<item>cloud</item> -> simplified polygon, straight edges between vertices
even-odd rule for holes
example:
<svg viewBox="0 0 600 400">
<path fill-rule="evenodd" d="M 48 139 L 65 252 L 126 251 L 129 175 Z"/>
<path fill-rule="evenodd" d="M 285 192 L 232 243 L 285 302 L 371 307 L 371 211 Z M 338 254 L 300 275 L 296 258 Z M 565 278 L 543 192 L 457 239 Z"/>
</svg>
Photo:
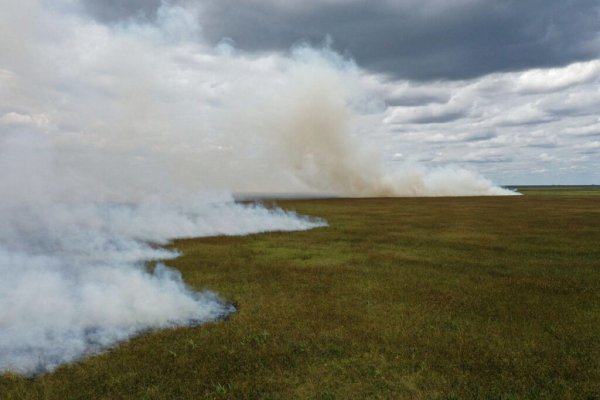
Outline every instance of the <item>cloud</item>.
<svg viewBox="0 0 600 400">
<path fill-rule="evenodd" d="M 538 157 L 541 161 L 546 162 L 556 161 L 556 157 L 552 155 L 550 155 L 546 153 L 541 153 Z M 544 172 L 545 170 L 541 171 L 539 172 Z"/>
<path fill-rule="evenodd" d="M 600 141 L 592 141 L 590 142 L 584 143 L 577 146 L 577 148 L 586 149 L 600 149 Z"/>
<path fill-rule="evenodd" d="M 398 79 L 414 79 L 421 80 L 470 78 L 496 72 L 560 66 L 595 58 L 600 50 L 597 22 L 600 18 L 600 7 L 595 0 L 577 0 L 568 2 L 524 1 L 511 0 L 491 5 L 488 1 L 476 0 L 449 2 L 436 0 L 395 2 L 382 0 L 368 2 L 354 1 L 332 1 L 307 3 L 298 1 L 279 2 L 263 0 L 224 2 L 212 0 L 202 2 L 201 23 L 207 39 L 215 43 L 223 37 L 231 37 L 243 50 L 261 52 L 286 49 L 293 43 L 304 40 L 320 43 L 327 35 L 332 37 L 338 49 L 350 52 L 362 66 Z"/>
<path fill-rule="evenodd" d="M 427 104 L 423 106 L 412 106 L 406 107 L 400 106 L 388 109 L 390 113 L 383 122 L 389 124 L 414 123 L 420 124 L 435 123 L 442 123 L 456 120 L 465 117 L 469 112 L 471 105 L 469 99 L 463 98 L 453 97 L 446 103 L 441 104 L 439 103 Z"/>
<path fill-rule="evenodd" d="M 478 150 L 480 151 L 470 152 L 464 156 L 463 161 L 471 162 L 476 163 L 500 163 L 510 161 L 513 159 L 508 155 L 497 151 L 483 150 Z"/>
<path fill-rule="evenodd" d="M 130 19 L 154 20 L 158 13 L 162 0 L 83 0 L 82 3 L 86 11 L 100 21 L 109 23 L 120 22 Z"/>
<path fill-rule="evenodd" d="M 37 128 L 41 128 L 49 125 L 50 119 L 47 115 L 41 114 L 33 115 L 21 114 L 17 112 L 8 112 L 0 117 L 0 126 L 9 127 L 25 127 L 29 126 Z"/>
<path fill-rule="evenodd" d="M 562 68 L 540 69 L 535 69 L 524 72 L 518 76 L 517 86 L 518 90 L 525 93 L 538 93 L 551 92 L 567 88 L 572 86 L 597 80 L 600 76 L 600 60 L 592 60 L 594 61 L 574 63 Z"/>
<path fill-rule="evenodd" d="M 445 142 L 456 142 L 465 143 L 485 141 L 496 137 L 497 133 L 493 131 L 487 131 L 483 132 L 468 132 L 460 134 L 446 134 L 440 133 L 429 138 L 424 139 L 428 141 Z"/>
<path fill-rule="evenodd" d="M 600 136 L 600 123 L 593 123 L 593 124 L 581 126 L 570 127 L 564 130 L 566 134 L 578 136 Z"/>
<path fill-rule="evenodd" d="M 439 87 L 423 84 L 416 84 L 406 81 L 397 82 L 386 87 L 382 88 L 383 92 L 382 95 L 385 99 L 386 104 L 390 107 L 401 106 L 422 106 L 434 103 L 444 104 L 449 102 L 452 96 L 452 92 L 450 88 L 446 87 Z"/>
<path fill-rule="evenodd" d="M 579 116 L 593 115 L 600 107 L 600 90 L 590 90 L 589 89 L 565 91 L 559 94 L 548 96 L 539 102 L 540 107 L 543 108 L 546 113 L 550 113 L 556 116 L 562 116 L 566 115 L 571 116 L 581 115 Z M 600 88 L 600 84 L 595 84 L 595 82 L 591 82 L 590 85 L 591 88 L 595 87 Z"/>
<path fill-rule="evenodd" d="M 595 183 L 600 177 L 593 167 L 599 164 L 591 158 L 583 159 L 577 157 L 577 153 L 585 150 L 573 147 L 584 144 L 586 139 L 599 135 L 597 110 L 600 105 L 600 93 L 596 79 L 585 78 L 564 80 L 550 91 L 522 91 L 519 85 L 524 72 L 503 72 L 461 81 L 416 82 L 401 80 L 380 79 L 381 87 L 373 86 L 384 98 L 392 93 L 406 94 L 410 98 L 413 89 L 432 98 L 437 94 L 441 100 L 449 95 L 453 101 L 430 102 L 426 101 L 416 106 L 398 106 L 390 104 L 383 118 L 385 128 L 377 130 L 377 134 L 385 138 L 384 143 L 389 161 L 394 153 L 417 154 L 414 158 L 425 159 L 432 163 L 454 162 L 458 164 L 476 163 L 481 171 L 504 182 L 552 182 L 552 179 L 566 182 L 573 181 Z M 580 175 L 549 169 L 542 171 L 540 154 L 552 148 L 552 153 L 556 158 L 552 163 L 562 165 L 569 160 L 577 164 L 577 168 L 562 171 L 587 171 Z M 597 64 L 596 60 L 588 63 L 580 63 L 560 69 L 532 70 L 538 75 L 554 75 L 572 71 L 585 70 Z M 435 113 L 450 112 L 453 105 L 463 104 L 463 111 L 459 118 L 449 118 L 445 121 L 433 122 Z M 417 123 L 421 117 L 423 123 Z"/>
<path fill-rule="evenodd" d="M 522 127 L 528 125 L 540 124 L 552 121 L 555 117 L 552 115 L 545 112 L 539 108 L 537 104 L 533 103 L 528 103 L 510 112 L 500 114 L 493 119 L 492 123 L 497 126 L 520 126 Z"/>
</svg>

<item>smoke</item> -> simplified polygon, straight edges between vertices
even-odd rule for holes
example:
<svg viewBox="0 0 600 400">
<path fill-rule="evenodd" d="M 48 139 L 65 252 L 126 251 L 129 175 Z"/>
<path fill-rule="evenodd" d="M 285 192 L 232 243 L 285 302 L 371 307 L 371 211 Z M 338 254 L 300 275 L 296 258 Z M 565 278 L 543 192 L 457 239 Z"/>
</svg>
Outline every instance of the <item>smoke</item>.
<svg viewBox="0 0 600 400">
<path fill-rule="evenodd" d="M 0 142 L 0 158 L 2 170 L 12 172 L 1 179 L 0 227 L 0 371 L 10 370 L 26 374 L 48 371 L 63 363 L 94 353 L 146 330 L 202 323 L 224 317 L 234 310 L 210 291 L 196 292 L 184 284 L 179 273 L 159 263 L 151 272 L 147 266 L 146 261 L 170 259 L 179 256 L 177 252 L 157 247 L 176 237 L 194 237 L 212 235 L 237 235 L 265 231 L 301 230 L 324 225 L 322 221 L 302 217 L 278 209 L 270 210 L 257 206 L 236 204 L 227 194 L 158 191 L 137 202 L 88 201 L 86 193 L 68 196 L 66 190 L 76 190 L 80 179 L 71 182 L 63 176 L 59 176 L 52 160 L 52 149 L 45 146 L 41 137 L 22 135 L 17 138 L 10 136 Z"/>
<path fill-rule="evenodd" d="M 271 211 L 258 207 L 240 205 L 223 196 L 210 199 L 204 194 L 199 198 L 187 197 L 179 202 L 164 203 L 157 198 L 140 204 L 37 204 L 33 206 L 10 207 L 3 203 L 0 256 L 0 370 L 11 370 L 28 374 L 50 370 L 60 364 L 100 350 L 150 328 L 161 328 L 200 323 L 223 317 L 234 310 L 211 292 L 194 292 L 184 284 L 179 273 L 160 264 L 150 273 L 143 262 L 150 260 L 162 260 L 176 257 L 178 253 L 158 248 L 150 244 L 165 244 L 169 238 L 226 234 L 242 234 L 270 230 L 288 230 L 305 229 L 322 225 L 320 221 L 303 218 L 279 210 Z"/>
<path fill-rule="evenodd" d="M 407 163 L 393 171 L 386 171 L 383 163 L 375 149 L 363 140 L 351 134 L 351 127 L 360 117 L 360 112 L 368 110 L 372 104 L 360 88 L 360 79 L 352 63 L 341 58 L 327 49 L 317 50 L 302 47 L 296 50 L 295 54 L 300 61 L 289 70 L 289 78 L 282 89 L 285 96 L 271 95 L 260 104 L 259 110 L 269 110 L 268 116 L 251 115 L 245 123 L 270 140 L 272 147 L 266 158 L 283 170 L 292 173 L 295 179 L 304 185 L 304 190 L 351 196 L 481 196 L 515 195 L 515 192 L 496 186 L 489 180 L 472 171 L 454 166 L 430 169 L 415 163 Z M 348 105 L 348 98 L 355 101 L 354 109 Z M 259 126 L 252 125 L 259 121 Z"/>
<path fill-rule="evenodd" d="M 165 185 L 247 192 L 322 192 L 347 196 L 466 195 L 510 194 L 472 172 L 462 172 L 451 188 L 434 177 L 440 174 L 423 166 L 407 164 L 389 171 L 365 134 L 355 127 L 367 123 L 376 128 L 373 116 L 383 118 L 383 111 L 368 83 L 368 78 L 352 61 L 333 52 L 325 45 L 319 50 L 300 44 L 287 55 L 271 54 L 253 56 L 238 52 L 230 39 L 224 39 L 213 48 L 204 42 L 197 16 L 202 10 L 164 4 L 158 9 L 155 22 L 127 21 L 111 26 L 95 23 L 68 1 L 53 7 L 28 0 L 12 6 L 12 13 L 3 13 L 1 42 L 7 53 L 0 68 L 0 85 L 7 94 L 0 102 L 0 122 L 3 130 L 16 128 L 43 133 L 53 146 L 57 162 L 72 175 L 78 175 L 82 164 L 87 168 L 80 184 L 91 181 L 102 187 L 100 196 L 111 190 L 113 196 L 128 197 L 132 188 Z M 37 23 L 23 24 L 17 21 L 33 19 Z"/>
<path fill-rule="evenodd" d="M 326 49 L 297 48 L 289 55 L 240 55 L 227 39 L 214 48 L 204 43 L 196 19 L 198 10 L 163 4 L 152 23 L 132 20 L 109 26 L 92 21 L 74 2 L 25 0 L 8 4 L 0 18 L 0 206 L 0 369 L 27 374 L 42 372 L 106 348 L 146 330 L 206 322 L 226 316 L 233 309 L 211 292 L 199 292 L 185 285 L 178 273 L 159 263 L 150 271 L 147 262 L 171 259 L 179 254 L 159 247 L 174 238 L 308 229 L 324 225 L 324 221 L 302 217 L 288 212 L 235 203 L 230 192 L 322 192 L 353 196 L 392 195 L 491 195 L 507 193 L 471 171 L 449 169 L 431 171 L 411 166 L 389 173 L 376 154 L 352 132 L 355 121 L 371 106 L 371 95 L 363 88 L 360 71 L 352 62 Z"/>
</svg>

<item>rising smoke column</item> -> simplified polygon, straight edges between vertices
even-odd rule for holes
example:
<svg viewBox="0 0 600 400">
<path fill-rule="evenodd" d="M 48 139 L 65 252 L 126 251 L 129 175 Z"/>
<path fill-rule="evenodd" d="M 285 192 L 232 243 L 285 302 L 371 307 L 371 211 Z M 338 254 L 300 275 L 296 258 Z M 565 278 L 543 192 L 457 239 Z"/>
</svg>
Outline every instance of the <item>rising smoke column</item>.
<svg viewBox="0 0 600 400">
<path fill-rule="evenodd" d="M 464 196 L 515 195 L 515 192 L 495 186 L 492 182 L 476 173 L 459 167 L 453 166 L 431 169 L 419 164 L 407 163 L 392 171 L 386 170 L 378 153 L 370 144 L 352 134 L 352 127 L 365 107 L 360 104 L 369 103 L 368 94 L 361 86 L 360 74 L 353 62 L 340 56 L 328 48 L 316 49 L 301 45 L 292 52 L 293 63 L 287 71 L 287 79 L 280 82 L 275 92 L 267 92 L 259 101 L 258 110 L 269 110 L 268 115 L 245 114 L 244 126 L 250 126 L 263 138 L 268 138 L 271 146 L 266 158 L 278 164 L 282 170 L 304 185 L 304 190 L 355 197 L 384 196 Z"/>
<path fill-rule="evenodd" d="M 505 194 L 485 179 L 464 170 L 427 171 L 412 167 L 390 173 L 384 169 L 377 153 L 351 134 L 358 107 L 354 100 L 364 95 L 357 66 L 326 49 L 297 48 L 289 56 L 271 55 L 253 57 L 239 53 L 226 41 L 214 48 L 203 43 L 195 10 L 163 4 L 153 24 L 133 20 L 110 27 L 90 20 L 73 2 L 25 0 L 8 4 L 0 17 L 0 223 L 0 369 L 29 374 L 48 370 L 113 345 L 145 330 L 206 322 L 230 313 L 232 309 L 213 293 L 195 291 L 185 285 L 178 273 L 160 264 L 151 274 L 145 262 L 172 258 L 178 254 L 158 248 L 173 238 L 308 229 L 324 225 L 323 221 L 304 218 L 291 213 L 237 204 L 231 199 L 230 191 L 313 191 L 355 196 L 388 195 L 462 195 Z"/>
</svg>

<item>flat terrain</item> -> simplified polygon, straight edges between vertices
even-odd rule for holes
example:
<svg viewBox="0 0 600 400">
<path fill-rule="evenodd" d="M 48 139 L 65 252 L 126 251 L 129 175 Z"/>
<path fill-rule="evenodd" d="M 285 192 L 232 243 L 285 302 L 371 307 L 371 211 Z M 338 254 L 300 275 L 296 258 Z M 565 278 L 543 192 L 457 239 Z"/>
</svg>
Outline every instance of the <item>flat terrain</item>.
<svg viewBox="0 0 600 400">
<path fill-rule="evenodd" d="M 596 185 L 579 186 L 559 185 L 554 186 L 514 186 L 518 191 L 526 195 L 543 195 L 558 196 L 562 195 L 569 196 L 600 196 L 600 186 Z"/>
<path fill-rule="evenodd" d="M 210 288 L 238 306 L 239 311 L 227 320 L 199 327 L 156 332 L 141 336 L 112 350 L 32 380 L 7 374 L 0 378 L 0 399 L 378 399 L 600 399 L 600 196 L 574 192 L 556 194 L 545 192 L 538 196 L 467 198 L 338 199 L 277 202 L 281 207 L 327 219 L 329 227 L 305 232 L 264 234 L 241 237 L 219 237 L 177 241 L 172 245 L 186 254 L 169 264 L 183 272 L 185 280 L 196 289 Z"/>
</svg>

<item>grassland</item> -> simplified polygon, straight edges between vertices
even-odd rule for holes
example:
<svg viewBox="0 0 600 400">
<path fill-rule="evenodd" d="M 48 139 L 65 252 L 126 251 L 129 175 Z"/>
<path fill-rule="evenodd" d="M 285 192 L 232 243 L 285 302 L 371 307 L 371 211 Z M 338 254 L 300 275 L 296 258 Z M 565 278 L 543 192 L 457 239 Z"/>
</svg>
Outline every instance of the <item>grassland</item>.
<svg viewBox="0 0 600 400">
<path fill-rule="evenodd" d="M 600 196 L 600 185 L 550 185 L 548 186 L 514 186 L 520 193 L 527 195 L 563 196 Z"/>
<path fill-rule="evenodd" d="M 0 399 L 472 399 L 600 399 L 600 197 L 592 195 L 562 195 L 485 198 L 341 199 L 278 202 L 281 207 L 326 218 L 331 226 L 306 232 L 261 234 L 243 237 L 219 237 L 176 241 L 173 245 L 186 254 L 169 264 L 181 270 L 187 283 L 198 289 L 210 288 L 236 304 L 240 310 L 226 321 L 198 327 L 156 332 L 144 335 L 102 354 L 30 380 L 7 374 L 0 378 Z"/>
</svg>

